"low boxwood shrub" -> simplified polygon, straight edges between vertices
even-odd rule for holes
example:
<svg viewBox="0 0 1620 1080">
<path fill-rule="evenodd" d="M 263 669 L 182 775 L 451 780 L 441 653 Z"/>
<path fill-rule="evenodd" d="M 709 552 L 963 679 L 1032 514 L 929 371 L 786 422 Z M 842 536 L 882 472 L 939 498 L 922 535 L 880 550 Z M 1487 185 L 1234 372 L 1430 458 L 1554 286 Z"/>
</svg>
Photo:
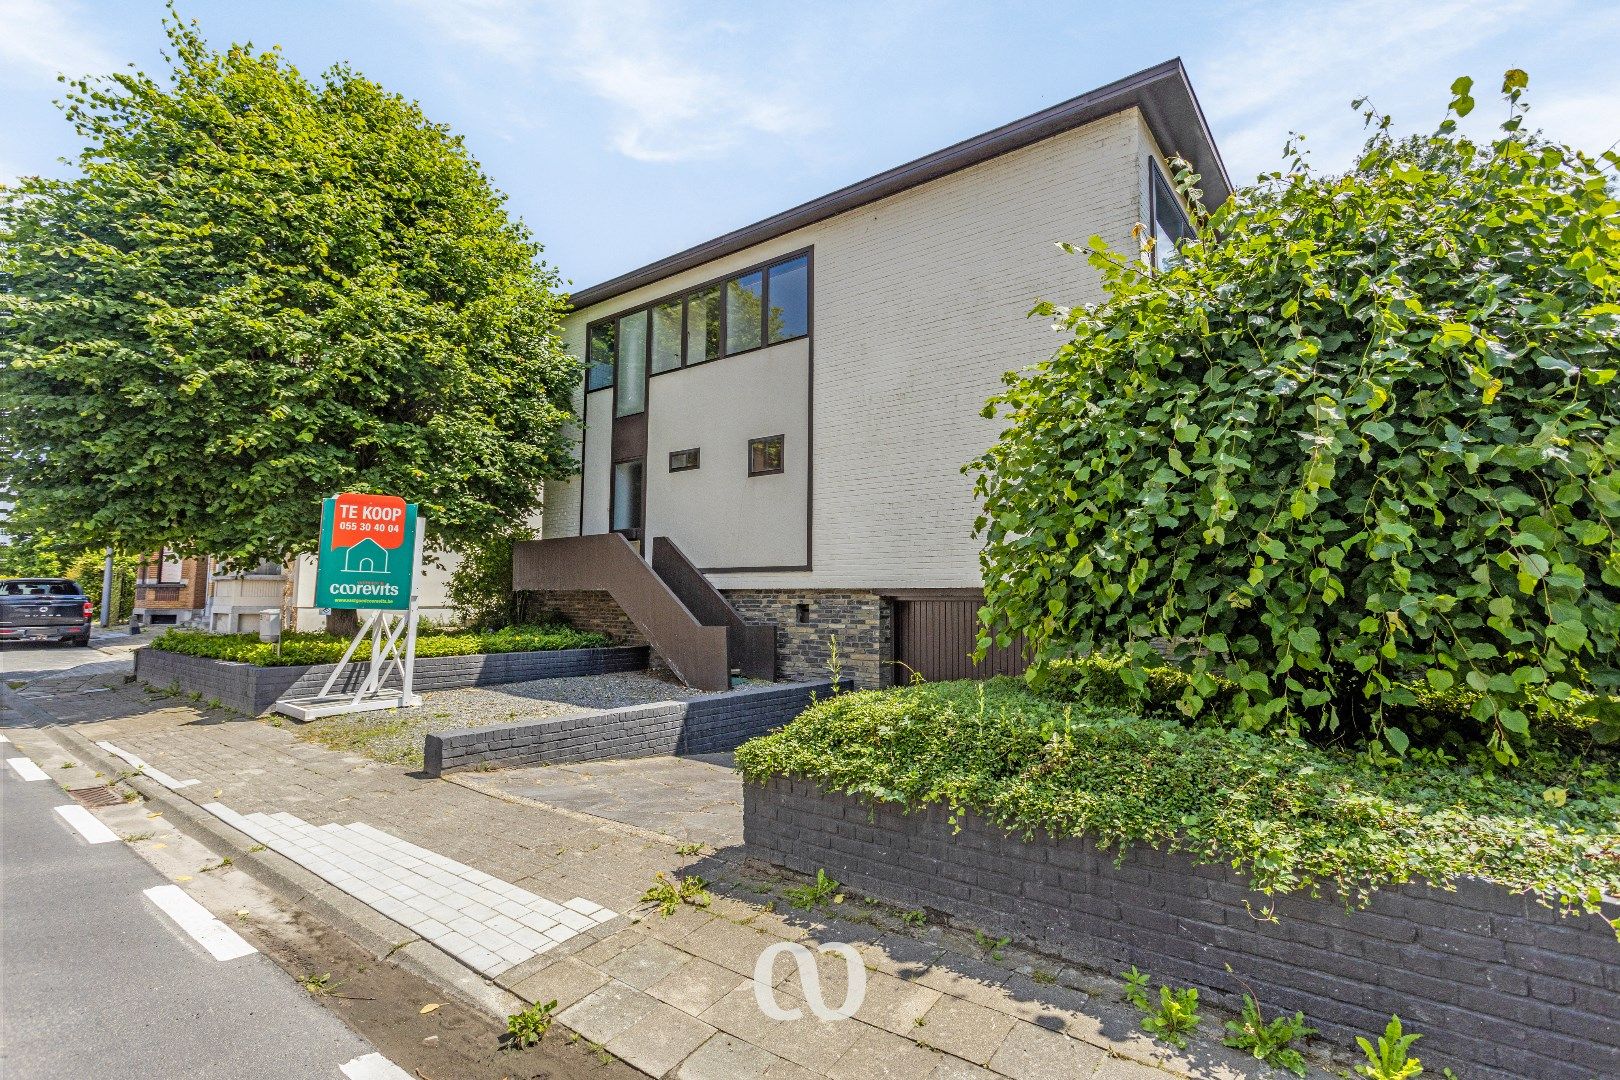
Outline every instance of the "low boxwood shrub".
<svg viewBox="0 0 1620 1080">
<path fill-rule="evenodd" d="M 818 703 L 784 728 L 742 746 L 736 764 L 750 783 L 780 774 L 812 780 L 825 789 L 912 808 L 935 804 L 971 811 L 1023 835 L 1089 836 L 1107 850 L 1143 844 L 1185 852 L 1200 862 L 1231 864 L 1260 892 L 1332 892 L 1359 904 L 1378 886 L 1415 880 L 1442 884 L 1459 876 L 1479 876 L 1568 908 L 1599 911 L 1603 893 L 1620 894 L 1620 758 L 1599 748 L 1579 757 L 1535 749 L 1510 770 L 1481 747 L 1466 756 L 1413 748 L 1403 760 L 1313 745 L 1297 737 L 1214 726 L 1187 727 L 1174 720 L 1063 701 L 1037 694 L 1017 679 L 944 683 L 838 695 Z"/>
<path fill-rule="evenodd" d="M 265 666 L 287 666 L 333 663 L 340 659 L 349 639 L 325 633 L 284 633 L 279 656 L 273 645 L 260 641 L 256 634 L 214 634 L 202 630 L 168 630 L 151 643 L 154 649 L 186 655 Z M 497 631 L 475 632 L 425 628 L 418 633 L 416 652 L 418 657 L 469 655 L 605 647 L 611 643 L 605 635 L 561 626 L 512 626 Z M 370 659 L 369 639 L 356 650 L 355 660 Z"/>
</svg>

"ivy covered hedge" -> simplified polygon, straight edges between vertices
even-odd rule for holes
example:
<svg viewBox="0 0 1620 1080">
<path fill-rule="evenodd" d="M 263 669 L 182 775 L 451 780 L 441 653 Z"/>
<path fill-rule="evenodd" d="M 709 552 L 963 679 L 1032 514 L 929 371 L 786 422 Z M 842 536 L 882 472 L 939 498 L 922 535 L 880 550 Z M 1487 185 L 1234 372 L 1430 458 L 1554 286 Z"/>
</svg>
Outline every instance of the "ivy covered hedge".
<svg viewBox="0 0 1620 1080">
<path fill-rule="evenodd" d="M 349 639 L 325 633 L 284 633 L 279 656 L 273 645 L 261 642 L 256 634 L 216 634 L 194 630 L 169 630 L 154 640 L 151 647 L 179 654 L 265 666 L 294 666 L 338 662 Z M 416 653 L 418 657 L 450 656 L 605 647 L 611 643 L 605 635 L 559 626 L 516 626 L 488 632 L 446 631 L 426 627 L 418 634 Z M 355 660 L 370 659 L 370 643 L 366 640 L 356 652 Z"/>
<path fill-rule="evenodd" d="M 1335 891 L 1355 904 L 1376 887 L 1419 879 L 1441 884 L 1458 876 L 1479 876 L 1574 909 L 1597 910 L 1602 893 L 1620 895 L 1620 758 L 1601 749 L 1585 757 L 1531 750 L 1514 769 L 1505 769 L 1483 748 L 1466 757 L 1415 749 L 1404 759 L 1326 749 L 1292 737 L 1211 726 L 1196 727 L 1119 708 L 1037 694 L 1019 680 L 999 679 L 987 683 L 951 682 L 839 695 L 815 705 L 785 728 L 745 744 L 735 755 L 740 771 L 752 783 L 779 774 L 809 779 L 830 790 L 911 807 L 940 803 L 1028 834 L 1087 835 L 1109 849 L 1140 843 L 1187 852 L 1199 861 L 1232 864 L 1261 892 Z"/>
<path fill-rule="evenodd" d="M 1108 298 L 1094 307 L 1038 306 L 1069 338 L 1047 362 L 1013 376 L 985 411 L 1007 422 L 999 442 L 971 466 L 984 506 L 985 643 L 1023 633 L 1041 662 L 1078 652 L 1113 651 L 1129 660 L 1123 675 L 1139 688 L 1164 641 L 1190 675 L 1182 699 L 1189 712 L 1229 687 L 1232 712 L 1246 728 L 1378 735 L 1397 753 L 1414 741 L 1397 719 L 1426 693 L 1461 692 L 1470 704 L 1459 720 L 1508 762 L 1532 733 L 1538 702 L 1585 700 L 1603 738 L 1620 739 L 1620 709 L 1607 696 L 1620 689 L 1620 207 L 1611 182 L 1620 154 L 1587 155 L 1546 141 L 1524 124 L 1524 72 L 1510 71 L 1503 83 L 1508 119 L 1492 143 L 1459 138 L 1455 118 L 1473 110 L 1470 81 L 1457 80 L 1450 115 L 1433 135 L 1396 141 L 1385 117 L 1368 111 L 1375 133 L 1347 174 L 1321 175 L 1294 149 L 1279 172 L 1236 194 L 1161 271 L 1092 242 Z"/>
</svg>

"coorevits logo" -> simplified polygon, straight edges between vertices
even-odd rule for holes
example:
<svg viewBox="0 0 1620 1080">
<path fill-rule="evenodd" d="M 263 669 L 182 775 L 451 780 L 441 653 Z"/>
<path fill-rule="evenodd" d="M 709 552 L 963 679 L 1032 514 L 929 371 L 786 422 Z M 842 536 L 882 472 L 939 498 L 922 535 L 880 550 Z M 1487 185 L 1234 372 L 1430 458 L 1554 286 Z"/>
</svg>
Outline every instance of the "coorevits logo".
<svg viewBox="0 0 1620 1080">
<path fill-rule="evenodd" d="M 847 943 L 833 942 L 817 944 L 817 951 L 825 953 L 838 953 L 845 961 L 847 973 L 847 987 L 844 999 L 837 1009 L 829 1009 L 824 998 L 814 955 L 801 943 L 780 940 L 763 950 L 756 963 L 753 980 L 756 1003 L 765 1015 L 776 1020 L 790 1021 L 800 1019 L 804 1013 L 800 1008 L 782 1009 L 778 1003 L 773 988 L 775 959 L 784 952 L 793 957 L 806 1003 L 817 1018 L 825 1021 L 846 1019 L 854 1015 L 863 1004 L 866 985 L 865 967 L 857 950 Z"/>
</svg>

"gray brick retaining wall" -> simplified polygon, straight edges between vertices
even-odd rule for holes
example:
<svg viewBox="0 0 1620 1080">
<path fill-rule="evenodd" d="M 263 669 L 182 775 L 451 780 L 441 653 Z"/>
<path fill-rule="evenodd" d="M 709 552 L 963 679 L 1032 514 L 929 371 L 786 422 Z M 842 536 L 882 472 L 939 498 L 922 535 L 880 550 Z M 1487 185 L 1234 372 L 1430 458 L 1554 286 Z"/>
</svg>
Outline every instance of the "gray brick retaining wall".
<svg viewBox="0 0 1620 1080">
<path fill-rule="evenodd" d="M 1612 928 L 1599 916 L 1563 917 L 1521 895 L 1477 879 L 1458 881 L 1454 893 L 1418 884 L 1379 890 L 1366 910 L 1350 912 L 1336 899 L 1258 895 L 1224 866 L 1195 865 L 1186 856 L 1133 848 L 1120 864 L 1085 839 L 1037 837 L 1026 842 L 966 813 L 955 833 L 947 809 L 933 806 L 907 815 L 894 805 L 862 803 L 801 780 L 774 778 L 765 784 L 744 786 L 746 854 L 809 875 L 821 867 L 844 885 L 910 907 L 924 906 L 1081 964 L 1142 967 L 1159 982 L 1194 986 L 1235 1010 L 1243 991 L 1239 978 L 1254 988 L 1268 1014 L 1299 1010 L 1334 1043 L 1353 1045 L 1353 1036 L 1380 1033 L 1392 1012 L 1425 1038 L 1414 1048 L 1435 1075 L 1447 1063 L 1468 1080 L 1578 1080 L 1620 1076 L 1620 945 Z M 1620 919 L 1620 901 L 1610 900 L 1604 917 Z"/>
<path fill-rule="evenodd" d="M 664 754 L 714 753 L 733 749 L 744 741 L 787 723 L 810 705 L 813 696 L 827 697 L 832 691 L 831 681 L 743 688 L 678 702 L 659 702 L 576 716 L 426 735 L 424 749 L 425 771 L 431 775 L 484 764 L 511 766 L 560 763 Z M 844 689 L 853 688 L 849 680 L 843 680 Z"/>
<path fill-rule="evenodd" d="M 148 647 L 135 651 L 136 679 L 161 687 L 176 686 L 185 691 L 198 693 L 248 715 L 260 715 L 282 697 L 317 694 L 334 668 L 331 664 L 279 667 L 262 667 L 161 651 Z M 502 684 L 529 680 L 646 670 L 649 652 L 646 646 L 634 646 L 441 657 L 417 657 L 414 688 L 420 692 Z M 364 675 L 364 664 L 348 669 L 335 688 L 338 692 L 354 692 Z"/>
</svg>

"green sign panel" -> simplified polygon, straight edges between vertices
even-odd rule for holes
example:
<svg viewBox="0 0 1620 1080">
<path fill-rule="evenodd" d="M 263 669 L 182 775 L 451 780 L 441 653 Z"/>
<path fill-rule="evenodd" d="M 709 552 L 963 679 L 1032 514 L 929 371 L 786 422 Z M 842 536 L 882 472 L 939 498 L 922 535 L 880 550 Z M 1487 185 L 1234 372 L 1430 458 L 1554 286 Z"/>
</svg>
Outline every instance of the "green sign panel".
<svg viewBox="0 0 1620 1080">
<path fill-rule="evenodd" d="M 324 501 L 316 583 L 315 606 L 326 608 L 406 610 L 410 605 L 417 550 L 417 506 L 394 496 L 346 493 Z"/>
</svg>

